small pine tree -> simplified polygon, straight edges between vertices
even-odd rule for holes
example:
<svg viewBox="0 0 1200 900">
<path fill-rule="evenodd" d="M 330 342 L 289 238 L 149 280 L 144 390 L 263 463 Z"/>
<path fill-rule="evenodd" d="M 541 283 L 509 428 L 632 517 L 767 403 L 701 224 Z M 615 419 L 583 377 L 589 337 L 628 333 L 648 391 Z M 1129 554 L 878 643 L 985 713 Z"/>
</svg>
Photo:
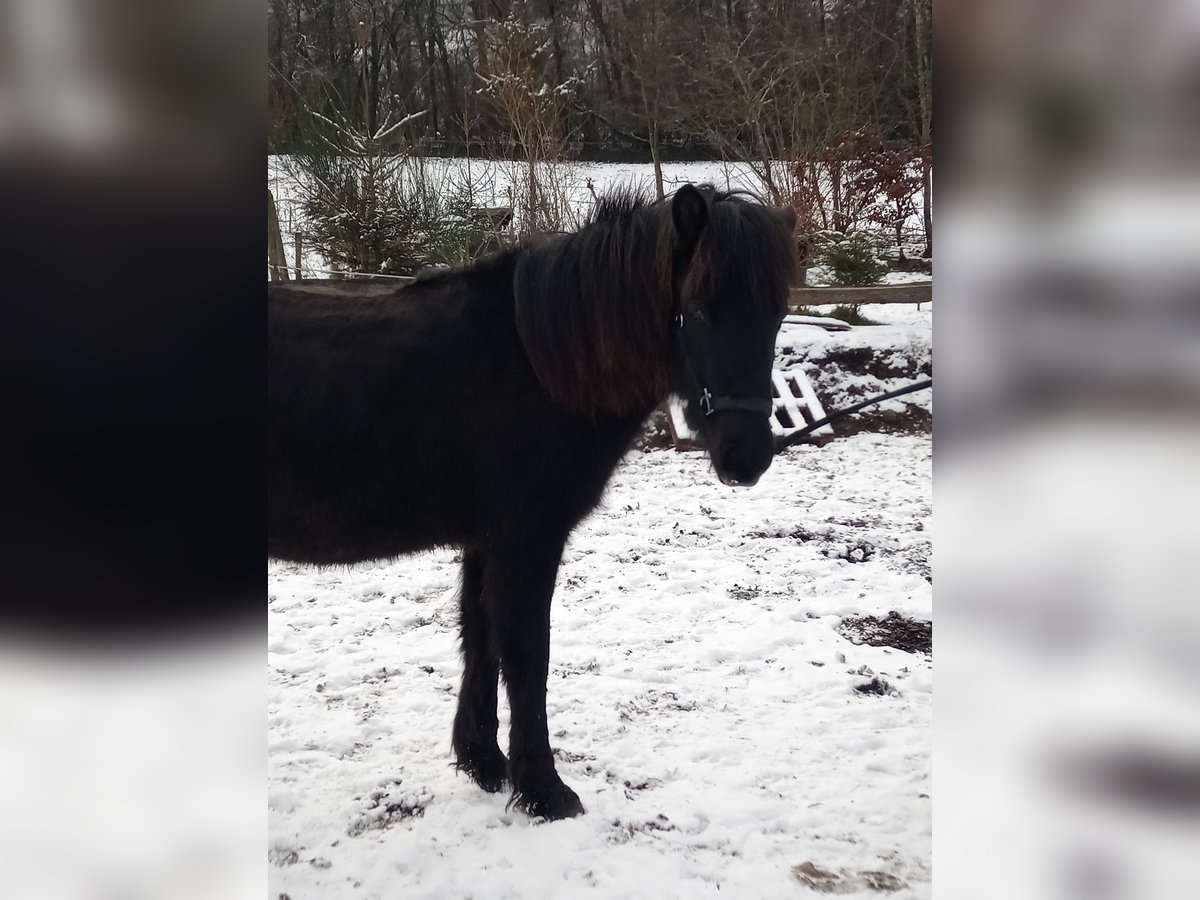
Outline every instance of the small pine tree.
<svg viewBox="0 0 1200 900">
<path fill-rule="evenodd" d="M 420 116 L 418 112 L 393 123 L 389 116 L 382 126 L 369 134 L 335 112 L 325 115 L 310 111 L 314 122 L 314 148 L 291 157 L 288 165 L 295 180 L 308 243 L 322 255 L 334 270 L 370 274 L 412 275 L 427 267 L 450 265 L 471 259 L 493 236 L 492 222 L 473 213 L 473 199 L 470 188 L 434 184 L 420 158 L 408 154 L 401 127 Z"/>
<path fill-rule="evenodd" d="M 877 284 L 888 270 L 888 263 L 881 258 L 878 242 L 861 231 L 838 237 L 824 248 L 824 264 L 830 268 L 832 283 L 844 286 L 868 286 Z"/>
</svg>

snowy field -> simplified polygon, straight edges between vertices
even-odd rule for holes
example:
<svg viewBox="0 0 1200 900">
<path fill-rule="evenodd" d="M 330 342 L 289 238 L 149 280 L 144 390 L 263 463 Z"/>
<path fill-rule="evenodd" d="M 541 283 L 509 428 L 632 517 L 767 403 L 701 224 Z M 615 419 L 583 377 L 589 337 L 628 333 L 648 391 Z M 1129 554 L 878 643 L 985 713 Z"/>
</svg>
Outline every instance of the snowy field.
<svg viewBox="0 0 1200 900">
<path fill-rule="evenodd" d="M 514 206 L 513 183 L 520 185 L 524 179 L 524 163 L 508 160 L 426 157 L 415 159 L 415 164 L 422 166 L 428 183 L 444 194 L 468 189 L 478 207 Z M 642 163 L 565 163 L 558 165 L 558 176 L 568 199 L 569 207 L 581 224 L 594 204 L 593 191 L 600 195 L 613 188 L 632 185 L 654 192 L 653 166 Z M 699 161 L 663 164 L 664 186 L 668 192 L 685 183 L 710 183 L 725 189 L 756 190 L 759 182 L 747 166 L 731 163 Z M 298 199 L 297 183 L 286 156 L 270 155 L 268 159 L 268 184 L 276 200 L 281 229 L 284 235 L 289 263 L 292 259 L 291 234 L 303 228 Z M 319 277 L 329 266 L 322 256 L 309 248 L 303 255 L 305 274 Z"/>
<path fill-rule="evenodd" d="M 521 184 L 525 177 L 524 162 L 511 160 L 423 157 L 418 160 L 430 184 L 445 192 L 469 188 L 479 206 L 511 205 L 513 201 L 513 183 Z M 573 208 L 582 218 L 593 203 L 592 190 L 600 194 L 615 187 L 634 185 L 654 192 L 653 165 L 642 163 L 564 162 L 556 165 L 556 172 Z M 686 183 L 711 183 L 722 189 L 761 191 L 761 183 L 747 164 L 713 161 L 663 162 L 664 187 L 669 192 Z M 268 159 L 268 182 L 275 193 L 277 202 L 290 203 L 295 196 L 295 187 L 286 156 L 270 155 Z"/>
<path fill-rule="evenodd" d="M 928 897 L 931 846 L 930 765 L 932 659 L 926 654 L 852 643 L 837 630 L 843 617 L 862 614 L 930 620 L 931 442 L 927 436 L 861 434 L 819 448 L 793 447 L 750 490 L 723 487 L 701 453 L 632 452 L 618 469 L 601 508 L 573 534 L 560 570 L 554 604 L 548 712 L 559 772 L 582 798 L 588 815 L 556 824 L 533 821 L 454 772 L 449 738 L 461 668 L 456 637 L 457 554 L 442 550 L 383 564 L 324 570 L 272 563 L 269 572 L 269 896 L 290 898 L 775 897 L 812 895 L 813 890 L 867 896 Z"/>
<path fill-rule="evenodd" d="M 427 182 L 445 194 L 468 188 L 477 207 L 514 206 L 513 184 L 521 184 L 525 177 L 524 163 L 508 160 L 425 157 L 413 159 L 423 168 Z M 635 186 L 654 193 L 653 165 L 642 163 L 564 162 L 557 165 L 557 176 L 568 199 L 569 208 L 579 223 L 583 222 L 593 206 L 593 193 L 600 195 L 616 187 Z M 722 189 L 762 193 L 762 185 L 748 164 L 714 161 L 663 162 L 662 167 L 665 191 L 669 192 L 686 183 L 710 183 Z M 292 234 L 303 230 L 296 179 L 290 171 L 288 158 L 283 155 L 268 155 L 268 185 L 275 198 L 289 263 L 292 259 Z M 311 248 L 303 252 L 305 274 L 319 278 L 328 268 L 327 262 Z M 924 214 L 919 193 L 914 199 L 915 211 L 908 221 L 908 227 L 917 228 Z M 889 273 L 884 284 L 910 279 L 921 280 L 929 276 Z M 814 280 L 815 269 L 810 271 L 809 284 L 822 284 L 821 279 Z"/>
</svg>

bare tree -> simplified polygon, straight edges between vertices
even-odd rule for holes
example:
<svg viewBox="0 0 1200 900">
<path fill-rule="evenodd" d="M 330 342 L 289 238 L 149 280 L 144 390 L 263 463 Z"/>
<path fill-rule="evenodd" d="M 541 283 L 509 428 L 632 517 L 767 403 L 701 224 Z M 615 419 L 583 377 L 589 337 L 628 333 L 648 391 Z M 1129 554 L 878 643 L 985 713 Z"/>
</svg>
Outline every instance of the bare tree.
<svg viewBox="0 0 1200 900">
<path fill-rule="evenodd" d="M 579 84 L 573 76 L 557 82 L 550 52 L 554 40 L 546 23 L 530 19 L 528 7 L 522 4 L 506 19 L 488 21 L 482 25 L 481 58 L 477 72 L 481 93 L 491 104 L 496 120 L 503 129 L 500 147 L 516 156 L 524 166 L 522 185 L 513 201 L 519 209 L 521 229 L 526 232 L 557 231 L 571 223 L 572 211 L 562 179 L 562 163 L 571 156 L 571 131 L 569 117 L 572 93 Z"/>
<path fill-rule="evenodd" d="M 878 136 L 889 150 L 912 152 L 921 171 L 927 256 L 932 253 L 931 181 L 932 107 L 931 0 L 268 0 L 270 146 L 287 153 L 315 141 L 306 111 L 364 110 L 366 132 L 374 132 L 383 107 L 397 97 L 426 112 L 416 139 L 423 153 L 475 154 L 482 148 L 516 154 L 522 163 L 521 206 L 532 224 L 545 194 L 540 172 L 552 161 L 589 153 L 619 152 L 653 163 L 657 190 L 663 194 L 662 160 L 682 147 L 751 167 L 766 198 L 791 205 L 815 228 L 833 228 L 854 212 L 845 198 L 850 169 L 830 156 L 859 130 Z"/>
</svg>

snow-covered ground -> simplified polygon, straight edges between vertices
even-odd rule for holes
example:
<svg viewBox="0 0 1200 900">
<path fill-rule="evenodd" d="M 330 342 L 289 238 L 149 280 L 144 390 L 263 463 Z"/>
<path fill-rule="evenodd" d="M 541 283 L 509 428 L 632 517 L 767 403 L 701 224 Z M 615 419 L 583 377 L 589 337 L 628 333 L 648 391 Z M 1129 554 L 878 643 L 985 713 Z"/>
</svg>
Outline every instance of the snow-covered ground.
<svg viewBox="0 0 1200 900">
<path fill-rule="evenodd" d="M 828 332 L 813 326 L 784 324 L 778 337 L 776 367 L 786 371 L 800 368 L 807 374 L 827 413 L 870 397 L 901 388 L 928 377 L 932 369 L 932 315 L 928 306 L 872 305 L 863 308 L 866 315 L 889 324 L 855 327 L 845 331 Z M 849 433 L 848 423 L 869 421 L 879 423 L 891 415 L 893 427 L 909 429 L 926 428 L 932 417 L 932 390 L 924 390 L 885 401 L 842 421 L 836 428 Z M 832 307 L 815 307 L 814 311 L 827 312 Z"/>
<path fill-rule="evenodd" d="M 272 563 L 269 572 L 269 847 L 271 895 L 295 898 L 776 897 L 807 894 L 813 882 L 839 892 L 929 897 L 931 658 L 852 642 L 835 630 L 843 615 L 897 612 L 930 620 L 931 442 L 927 436 L 863 434 L 782 454 L 754 489 L 724 488 L 701 453 L 632 452 L 615 475 L 602 506 L 574 532 L 560 570 L 553 611 L 549 720 L 560 775 L 581 795 L 588 815 L 564 822 L 536 823 L 453 771 L 450 732 L 461 668 L 455 631 L 457 567 L 454 551 L 433 552 L 381 564 L 322 570 Z M 895 690 L 880 695 L 855 691 L 876 676 Z"/>
<path fill-rule="evenodd" d="M 893 326 L 922 327 L 930 334 L 932 330 L 932 303 L 926 304 L 868 304 L 861 307 L 862 314 L 879 323 Z M 818 307 L 814 309 L 830 309 L 834 307 Z"/>
</svg>

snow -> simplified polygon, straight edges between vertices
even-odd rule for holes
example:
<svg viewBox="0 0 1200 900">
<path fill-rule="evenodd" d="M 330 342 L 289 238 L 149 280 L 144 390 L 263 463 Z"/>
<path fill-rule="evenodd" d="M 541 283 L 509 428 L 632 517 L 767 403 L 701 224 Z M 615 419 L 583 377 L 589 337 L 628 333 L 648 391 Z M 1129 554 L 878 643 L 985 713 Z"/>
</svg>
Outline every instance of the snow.
<svg viewBox="0 0 1200 900">
<path fill-rule="evenodd" d="M 929 897 L 931 659 L 890 648 L 852 645 L 834 629 L 847 613 L 930 618 L 931 442 L 928 436 L 862 434 L 786 451 L 753 489 L 722 487 L 702 453 L 632 452 L 617 471 L 600 508 L 573 533 L 560 570 L 554 602 L 548 714 L 559 772 L 589 810 L 579 819 L 546 824 L 505 808 L 506 796 L 486 794 L 451 768 L 450 734 L 461 668 L 455 631 L 457 562 L 451 549 L 347 568 L 313 569 L 275 562 L 269 565 L 269 894 L 310 897 L 779 897 L 804 891 L 791 869 L 807 863 L 869 893 L 861 876 L 885 873 L 905 883 L 892 897 Z M 895 690 L 876 697 L 853 690 L 875 676 Z"/>
<path fill-rule="evenodd" d="M 926 333 L 930 333 L 932 329 L 932 303 L 926 304 L 867 304 L 859 308 L 862 314 L 882 325 L 893 326 L 923 327 Z M 814 309 L 832 309 L 832 307 L 814 307 Z"/>
<path fill-rule="evenodd" d="M 413 157 L 410 164 L 421 167 L 429 184 L 440 190 L 447 191 L 470 188 L 476 207 L 513 206 L 514 190 L 518 197 L 526 176 L 525 162 L 517 160 L 491 159 L 468 159 L 464 157 Z M 654 166 L 644 163 L 570 162 L 555 163 L 554 183 L 564 188 L 570 213 L 582 224 L 593 204 L 593 189 L 598 196 L 616 187 L 635 186 L 654 192 Z M 686 183 L 710 183 L 722 189 L 762 193 L 762 183 L 748 163 L 712 161 L 662 162 L 663 185 L 667 193 Z M 287 155 L 268 155 L 268 182 L 275 198 L 289 263 L 292 259 L 292 234 L 302 229 L 302 216 L 299 209 L 297 184 L 289 169 Z M 303 251 L 303 263 L 306 273 L 317 274 L 329 266 L 316 252 Z M 915 228 L 923 216 L 920 195 L 914 198 L 916 212 L 905 225 Z M 809 284 L 819 284 L 813 278 L 815 268 L 810 270 Z M 884 283 L 900 283 L 889 278 Z"/>
<path fill-rule="evenodd" d="M 778 336 L 776 366 L 784 371 L 800 367 L 807 373 L 823 406 L 830 412 L 878 394 L 901 388 L 926 377 L 923 367 L 932 365 L 932 315 L 927 304 L 919 310 L 913 305 L 872 305 L 863 308 L 866 315 L 890 324 L 854 327 L 846 331 L 828 332 L 817 327 L 784 323 Z M 932 391 L 926 390 L 883 402 L 865 411 L 905 413 L 915 406 L 932 414 Z M 842 363 L 857 356 L 870 362 L 853 368 Z M 813 311 L 829 311 L 832 307 L 818 306 Z"/>
<path fill-rule="evenodd" d="M 468 159 L 464 157 L 421 157 L 416 159 L 434 185 L 448 185 L 469 182 L 479 191 L 479 206 L 499 205 L 508 202 L 511 183 L 523 181 L 525 163 L 518 160 L 490 159 Z M 592 196 L 588 186 L 589 179 L 598 195 L 618 186 L 633 185 L 654 191 L 654 173 L 652 164 L 642 163 L 579 162 L 565 161 L 555 164 L 556 171 L 562 174 L 555 180 L 564 185 L 577 214 L 584 215 L 592 206 Z M 762 192 L 762 183 L 747 162 L 702 161 L 662 162 L 664 186 L 668 192 L 686 183 L 711 183 L 722 189 Z M 288 170 L 286 155 L 270 155 L 268 159 L 268 174 L 278 202 L 295 196 L 294 184 Z M 909 221 L 915 225 L 922 215 L 919 196 L 914 199 L 917 211 Z"/>
<path fill-rule="evenodd" d="M 478 205 L 492 206 L 510 203 L 509 188 L 515 180 L 519 184 L 524 178 L 524 162 L 517 160 L 489 159 L 470 159 L 455 157 L 421 157 L 418 161 L 433 185 L 447 186 L 470 182 L 478 193 Z M 654 190 L 653 166 L 645 163 L 562 162 L 555 165 L 578 216 L 586 215 L 594 200 L 587 186 L 589 179 L 597 193 L 630 184 Z M 711 183 L 725 189 L 758 190 L 761 184 L 748 165 L 707 161 L 662 163 L 664 186 L 669 191 L 685 183 Z M 288 171 L 286 155 L 268 156 L 268 174 L 271 185 L 276 188 L 276 201 L 285 201 L 295 196 L 295 184 Z"/>
</svg>

